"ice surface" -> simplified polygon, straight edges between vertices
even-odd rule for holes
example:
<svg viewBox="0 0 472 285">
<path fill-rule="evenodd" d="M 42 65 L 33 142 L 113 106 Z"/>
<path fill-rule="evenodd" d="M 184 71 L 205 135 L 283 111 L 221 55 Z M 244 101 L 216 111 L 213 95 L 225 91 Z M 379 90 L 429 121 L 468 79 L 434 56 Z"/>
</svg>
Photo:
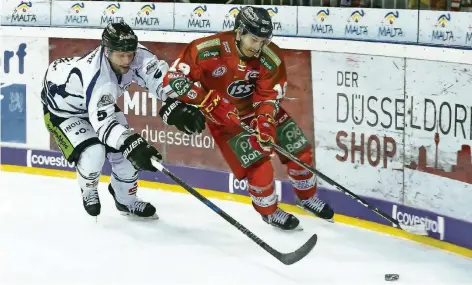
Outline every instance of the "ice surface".
<svg viewBox="0 0 472 285">
<path fill-rule="evenodd" d="M 406 240 L 341 224 L 332 224 L 307 216 L 299 216 L 304 228 L 301 232 L 285 233 L 267 226 L 249 205 L 226 201 L 212 200 L 220 207 L 271 245 L 282 251 L 292 251 L 305 242 L 313 233 L 317 233 L 319 238 L 318 244 L 306 258 L 292 266 L 285 266 L 271 256 L 192 196 L 160 190 L 139 189 L 138 195 L 156 206 L 160 219 L 156 221 L 136 221 L 120 215 L 116 209 L 104 183 L 100 184 L 99 192 L 102 204 L 102 212 L 98 219 L 89 216 L 83 208 L 79 189 L 75 180 L 14 173 L 0 172 L 0 284 L 88 284 L 147 284 L 203 284 L 207 285 L 252 284 L 258 285 L 293 284 L 331 285 L 340 284 L 412 284 L 472 284 L 472 260 L 464 257 Z M 384 280 L 385 273 L 396 273 L 400 275 L 399 281 L 389 282 Z"/>
</svg>

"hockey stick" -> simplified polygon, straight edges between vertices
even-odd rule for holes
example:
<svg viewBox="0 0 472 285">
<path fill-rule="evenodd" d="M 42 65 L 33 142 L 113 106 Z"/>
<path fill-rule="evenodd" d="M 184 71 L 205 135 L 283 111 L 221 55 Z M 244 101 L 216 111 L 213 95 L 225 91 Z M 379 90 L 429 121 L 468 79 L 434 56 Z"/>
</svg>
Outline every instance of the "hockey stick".
<svg viewBox="0 0 472 285">
<path fill-rule="evenodd" d="M 283 263 L 283 264 L 288 265 L 294 264 L 303 258 L 313 249 L 317 242 L 317 235 L 315 234 L 302 246 L 294 252 L 286 253 L 282 253 L 274 249 L 237 221 L 193 188 L 188 185 L 175 175 L 163 166 L 160 162 L 153 158 L 151 159 L 152 165 L 158 169 L 161 172 L 166 175 L 190 193 L 235 227 L 247 236 L 266 251 Z"/>
<path fill-rule="evenodd" d="M 417 235 L 427 235 L 426 227 L 422 224 L 416 225 L 408 225 L 402 224 L 397 220 L 375 207 L 370 204 L 366 201 L 322 173 L 299 159 L 275 143 L 269 142 L 268 144 L 272 146 L 275 150 L 298 164 L 332 185 L 345 194 L 371 210 L 378 215 L 392 223 L 401 229 L 407 232 Z M 247 132 L 250 134 L 255 135 L 256 131 L 251 128 L 243 122 L 240 122 L 240 126 Z"/>
</svg>

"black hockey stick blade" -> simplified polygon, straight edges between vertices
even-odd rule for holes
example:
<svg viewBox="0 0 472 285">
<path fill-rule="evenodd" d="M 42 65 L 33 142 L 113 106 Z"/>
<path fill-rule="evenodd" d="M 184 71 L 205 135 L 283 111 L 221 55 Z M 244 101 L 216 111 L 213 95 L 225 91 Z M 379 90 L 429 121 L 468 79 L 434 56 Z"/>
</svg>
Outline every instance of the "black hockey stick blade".
<svg viewBox="0 0 472 285">
<path fill-rule="evenodd" d="M 425 224 L 409 225 L 402 224 L 397 220 L 370 204 L 366 201 L 349 190 L 332 179 L 322 173 L 311 166 L 305 163 L 275 143 L 269 142 L 270 145 L 278 152 L 319 177 L 339 190 L 354 200 L 358 202 L 386 220 L 394 224 L 399 228 L 403 230 L 412 234 L 419 235 L 428 235 Z M 242 122 L 240 122 L 240 126 L 247 132 L 250 134 L 254 134 L 257 132 Z"/>
<path fill-rule="evenodd" d="M 302 247 L 291 253 L 282 253 L 276 250 L 269 245 L 225 212 L 220 208 L 182 180 L 167 169 L 156 159 L 152 157 L 151 162 L 154 167 L 167 176 L 195 197 L 220 216 L 248 237 L 267 252 L 286 265 L 290 265 L 295 263 L 304 258 L 313 248 L 316 244 L 317 240 L 316 234 L 309 239 Z"/>
<path fill-rule="evenodd" d="M 317 242 L 317 236 L 315 233 L 304 245 L 295 251 L 293 252 L 282 254 L 278 257 L 279 260 L 286 265 L 290 265 L 295 263 L 302 259 L 311 252 L 311 251 L 315 246 Z"/>
</svg>

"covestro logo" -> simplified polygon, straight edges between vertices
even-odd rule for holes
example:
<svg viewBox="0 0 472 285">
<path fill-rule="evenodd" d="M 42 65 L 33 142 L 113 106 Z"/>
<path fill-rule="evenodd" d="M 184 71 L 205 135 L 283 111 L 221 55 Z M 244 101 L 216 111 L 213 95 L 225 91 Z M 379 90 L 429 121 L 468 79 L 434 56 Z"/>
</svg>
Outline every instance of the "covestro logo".
<svg viewBox="0 0 472 285">
<path fill-rule="evenodd" d="M 45 154 L 35 153 L 34 154 L 32 150 L 28 150 L 27 153 L 27 166 L 29 167 L 42 166 L 48 166 L 62 168 L 75 168 L 75 164 L 73 163 L 68 162 L 60 153 L 51 155 Z"/>
<path fill-rule="evenodd" d="M 445 222 L 443 217 L 437 216 L 437 220 L 433 220 L 426 216 L 419 216 L 415 214 L 399 210 L 397 205 L 393 205 L 392 210 L 392 217 L 396 219 L 401 223 L 408 225 L 416 225 L 421 224 L 425 225 L 427 231 L 439 234 L 440 240 L 444 240 L 445 230 Z"/>
</svg>

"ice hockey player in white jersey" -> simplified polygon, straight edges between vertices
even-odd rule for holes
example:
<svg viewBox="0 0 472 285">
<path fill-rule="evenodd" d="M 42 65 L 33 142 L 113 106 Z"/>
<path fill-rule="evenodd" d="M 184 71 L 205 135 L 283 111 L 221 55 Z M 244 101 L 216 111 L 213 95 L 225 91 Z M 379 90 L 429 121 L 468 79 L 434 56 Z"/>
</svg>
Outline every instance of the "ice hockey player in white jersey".
<svg viewBox="0 0 472 285">
<path fill-rule="evenodd" d="M 196 107 L 168 98 L 162 90 L 162 78 L 169 68 L 166 62 L 158 59 L 153 53 L 140 44 L 133 30 L 126 23 L 114 23 L 107 26 L 103 32 L 101 45 L 82 57 L 60 58 L 51 63 L 46 73 L 43 84 L 42 99 L 44 106 L 44 117 L 46 126 L 67 160 L 76 163 L 77 178 L 82 192 L 84 209 L 92 216 L 100 215 L 101 206 L 97 188 L 105 159 L 109 159 L 112 169 L 111 182 L 108 188 L 114 199 L 117 209 L 124 214 L 131 214 L 142 217 L 157 217 L 154 206 L 137 198 L 138 182 L 138 170 L 156 171 L 151 162 L 151 158 L 163 159 L 161 154 L 138 134 L 129 129 L 126 118 L 116 104 L 117 98 L 123 94 L 133 81 L 168 104 L 174 104 L 172 113 L 166 119 L 168 123 L 189 134 L 202 132 L 206 120 Z"/>
</svg>

